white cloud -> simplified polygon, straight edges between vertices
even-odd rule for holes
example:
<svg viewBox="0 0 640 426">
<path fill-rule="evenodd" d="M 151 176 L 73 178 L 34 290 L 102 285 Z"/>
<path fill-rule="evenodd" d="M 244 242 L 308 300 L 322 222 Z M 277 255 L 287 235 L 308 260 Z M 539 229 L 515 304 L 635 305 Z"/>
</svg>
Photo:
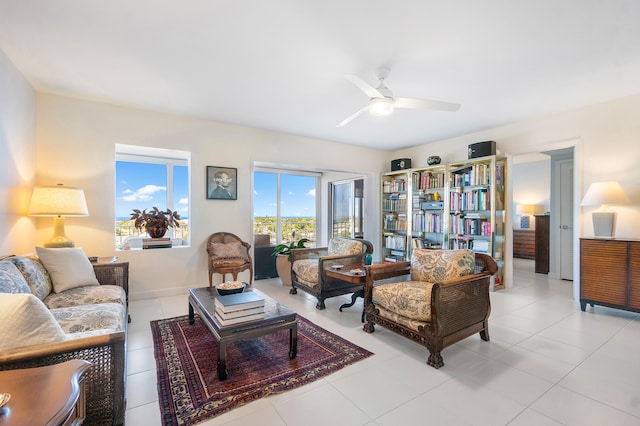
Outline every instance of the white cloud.
<svg viewBox="0 0 640 426">
<path fill-rule="evenodd" d="M 291 191 L 290 191 L 286 194 L 290 195 L 294 195 L 296 193 Z"/>
<path fill-rule="evenodd" d="M 187 198 L 182 198 L 179 200 L 179 204 L 186 205 L 188 205 L 189 199 Z"/>
<path fill-rule="evenodd" d="M 131 202 L 136 201 L 149 201 L 153 199 L 153 195 L 157 193 L 162 191 L 166 191 L 166 187 L 164 187 L 153 185 L 147 185 L 138 189 L 134 192 L 129 189 L 122 192 L 127 195 L 123 196 L 122 200 Z"/>
<path fill-rule="evenodd" d="M 316 196 L 316 190 L 314 189 L 309 190 L 306 194 L 307 195 L 314 197 Z"/>
</svg>

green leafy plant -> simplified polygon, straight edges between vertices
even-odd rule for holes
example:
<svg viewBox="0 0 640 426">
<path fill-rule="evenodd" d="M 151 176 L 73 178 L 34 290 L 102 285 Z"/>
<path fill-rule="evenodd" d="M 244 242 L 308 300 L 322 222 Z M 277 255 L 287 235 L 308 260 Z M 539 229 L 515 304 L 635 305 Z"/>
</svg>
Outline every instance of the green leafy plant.
<svg viewBox="0 0 640 426">
<path fill-rule="evenodd" d="M 281 254 L 288 256 L 288 260 L 291 261 L 291 250 L 298 248 L 305 248 L 305 243 L 309 241 L 307 238 L 303 238 L 297 241 L 293 240 L 290 244 L 279 244 L 274 247 L 272 255 L 276 256 Z"/>
<path fill-rule="evenodd" d="M 134 220 L 134 226 L 142 232 L 143 228 L 152 238 L 157 238 L 160 233 L 163 235 L 167 228 L 172 227 L 180 228 L 180 216 L 177 211 L 172 211 L 168 209 L 165 211 L 160 210 L 155 206 L 151 211 L 147 212 L 146 210 L 133 209 L 130 220 Z M 164 233 L 160 231 L 164 229 Z"/>
</svg>

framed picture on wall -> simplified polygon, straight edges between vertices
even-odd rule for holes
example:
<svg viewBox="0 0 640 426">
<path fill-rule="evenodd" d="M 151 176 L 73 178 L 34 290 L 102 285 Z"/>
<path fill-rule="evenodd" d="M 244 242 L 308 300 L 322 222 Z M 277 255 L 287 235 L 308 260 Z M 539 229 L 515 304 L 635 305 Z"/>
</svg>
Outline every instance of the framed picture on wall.
<svg viewBox="0 0 640 426">
<path fill-rule="evenodd" d="M 206 187 L 207 195 L 207 199 L 228 200 L 237 200 L 237 169 L 233 168 L 212 166 L 207 166 L 206 171 L 207 183 Z"/>
</svg>

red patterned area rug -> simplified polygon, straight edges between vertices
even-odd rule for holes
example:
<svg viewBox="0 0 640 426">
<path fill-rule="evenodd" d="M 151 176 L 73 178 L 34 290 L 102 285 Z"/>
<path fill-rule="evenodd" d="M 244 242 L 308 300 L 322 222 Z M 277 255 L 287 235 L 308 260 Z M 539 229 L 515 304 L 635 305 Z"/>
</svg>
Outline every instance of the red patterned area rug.
<svg viewBox="0 0 640 426">
<path fill-rule="evenodd" d="M 318 326 L 298 315 L 298 343 L 297 358 L 289 360 L 289 329 L 255 339 L 230 343 L 227 347 L 227 360 L 228 380 L 219 381 L 216 373 L 217 341 L 197 315 L 194 326 L 188 324 L 188 316 L 184 316 L 151 322 L 158 379 L 158 396 L 163 425 L 193 425 L 260 398 L 292 389 L 314 381 L 373 354 Z"/>
</svg>

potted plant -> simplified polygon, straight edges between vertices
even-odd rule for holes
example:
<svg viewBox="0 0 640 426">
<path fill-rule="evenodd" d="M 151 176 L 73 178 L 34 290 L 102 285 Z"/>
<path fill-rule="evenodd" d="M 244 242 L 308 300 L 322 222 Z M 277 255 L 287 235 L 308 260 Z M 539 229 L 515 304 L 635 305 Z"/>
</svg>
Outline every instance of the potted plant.
<svg viewBox="0 0 640 426">
<path fill-rule="evenodd" d="M 293 240 L 288 244 L 279 244 L 274 247 L 272 255 L 277 256 L 276 261 L 276 268 L 278 275 L 281 279 L 283 285 L 291 286 L 291 250 L 298 248 L 305 248 L 305 243 L 309 241 L 307 238 L 303 238 L 297 241 Z"/>
<path fill-rule="evenodd" d="M 148 233 L 151 238 L 162 238 L 169 227 L 180 227 L 180 216 L 177 211 L 172 211 L 168 209 L 165 211 L 160 210 L 155 206 L 151 211 L 147 212 L 146 209 L 141 211 L 137 209 L 133 209 L 130 220 L 134 220 L 134 225 L 141 233 L 143 229 Z"/>
</svg>

